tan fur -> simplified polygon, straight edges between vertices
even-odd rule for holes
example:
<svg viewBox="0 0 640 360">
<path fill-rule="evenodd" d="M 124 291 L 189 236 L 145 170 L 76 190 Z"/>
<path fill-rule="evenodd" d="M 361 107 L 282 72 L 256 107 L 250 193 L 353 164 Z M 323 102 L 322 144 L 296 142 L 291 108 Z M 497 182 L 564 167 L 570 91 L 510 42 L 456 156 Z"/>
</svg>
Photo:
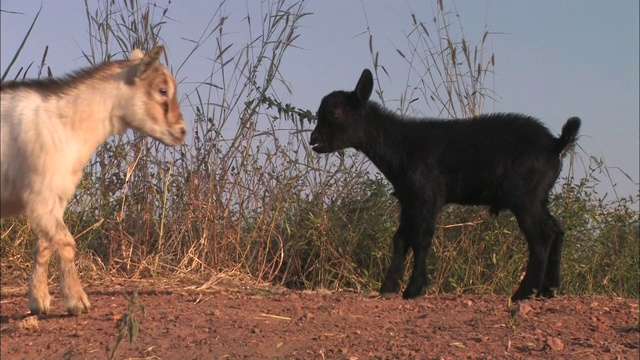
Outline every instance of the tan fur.
<svg viewBox="0 0 640 360">
<path fill-rule="evenodd" d="M 134 49 L 131 53 L 128 60 L 137 61 L 143 58 L 144 56 L 143 52 L 139 49 Z"/>
<path fill-rule="evenodd" d="M 56 80 L 3 83 L 0 89 L 0 144 L 1 168 L 0 191 L 1 195 L 0 214 L 2 218 L 24 212 L 28 215 L 37 239 L 34 249 L 35 264 L 29 287 L 29 307 L 34 314 L 48 313 L 50 304 L 47 282 L 47 269 L 50 256 L 55 254 L 59 258 L 61 273 L 61 290 L 67 310 L 71 314 L 88 311 L 90 304 L 80 282 L 74 263 L 75 242 L 63 221 L 63 212 L 79 181 L 84 167 L 97 147 L 111 135 L 120 134 L 131 128 L 148 135 L 169 146 L 177 145 L 183 142 L 187 132 L 177 100 L 175 80 L 165 67 L 158 62 L 164 48 L 158 45 L 145 55 L 138 49 L 131 53 L 130 60 L 106 63 L 95 69 L 82 70 L 70 77 Z"/>
</svg>

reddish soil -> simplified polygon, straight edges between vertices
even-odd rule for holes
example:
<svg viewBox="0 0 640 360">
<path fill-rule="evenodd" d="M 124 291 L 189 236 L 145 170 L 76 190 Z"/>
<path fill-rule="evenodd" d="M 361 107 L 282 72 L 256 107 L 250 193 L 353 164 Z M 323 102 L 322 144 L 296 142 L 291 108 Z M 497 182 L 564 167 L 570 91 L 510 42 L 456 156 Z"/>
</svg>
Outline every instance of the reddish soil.
<svg viewBox="0 0 640 360">
<path fill-rule="evenodd" d="M 368 359 L 550 359 L 638 359 L 640 337 L 638 300 L 603 297 L 584 297 L 564 296 L 544 301 L 530 300 L 513 307 L 513 317 L 509 313 L 506 296 L 449 295 L 429 296 L 417 300 L 381 299 L 376 296 L 346 293 L 222 289 L 198 291 L 194 288 L 176 291 L 150 291 L 140 290 L 139 302 L 145 307 L 146 317 L 134 311 L 140 323 L 139 336 L 133 345 L 124 339 L 117 348 L 116 359 Z M 119 291 L 100 291 L 87 287 L 92 307 L 90 313 L 74 317 L 65 315 L 61 298 L 53 293 L 52 314 L 40 317 L 28 316 L 26 295 L 3 291 L 1 299 L 0 358 L 5 359 L 107 359 L 106 346 L 112 349 L 116 341 L 118 319 L 127 311 L 128 299 Z"/>
</svg>

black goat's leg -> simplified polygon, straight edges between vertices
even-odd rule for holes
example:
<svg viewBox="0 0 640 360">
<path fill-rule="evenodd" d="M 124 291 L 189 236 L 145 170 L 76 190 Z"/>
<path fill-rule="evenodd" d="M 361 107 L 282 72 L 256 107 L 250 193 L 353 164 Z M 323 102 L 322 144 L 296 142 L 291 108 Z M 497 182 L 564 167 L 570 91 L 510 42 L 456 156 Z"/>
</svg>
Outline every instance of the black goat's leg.
<svg viewBox="0 0 640 360">
<path fill-rule="evenodd" d="M 380 290 L 380 294 L 384 297 L 389 297 L 397 294 L 400 290 L 402 276 L 404 272 L 404 268 L 408 247 L 408 240 L 410 224 L 401 216 L 399 226 L 393 238 L 393 253 L 390 265 L 388 269 Z"/>
<path fill-rule="evenodd" d="M 428 282 L 427 270 L 426 263 L 428 252 L 431 246 L 435 228 L 435 223 L 438 207 L 429 207 L 425 206 L 417 212 L 418 217 L 415 221 L 416 225 L 412 234 L 410 244 L 414 254 L 412 273 L 407 286 L 403 294 L 403 299 L 410 299 L 425 295 Z"/>
<path fill-rule="evenodd" d="M 545 212 L 548 220 L 549 231 L 552 240 L 547 263 L 545 274 L 542 286 L 536 295 L 541 297 L 552 298 L 555 296 L 555 291 L 560 285 L 560 269 L 562 248 L 564 236 L 564 232 L 558 220 L 549 213 L 547 208 Z"/>
<path fill-rule="evenodd" d="M 546 276 L 547 260 L 549 256 L 553 239 L 553 233 L 551 229 L 550 224 L 541 207 L 537 206 L 533 206 L 526 210 L 518 211 L 513 211 L 516 217 L 519 225 L 526 238 L 528 244 L 529 254 L 527 266 L 525 275 L 516 291 L 512 296 L 511 300 L 515 302 L 529 298 L 536 293 L 536 291 L 541 290 Z"/>
</svg>

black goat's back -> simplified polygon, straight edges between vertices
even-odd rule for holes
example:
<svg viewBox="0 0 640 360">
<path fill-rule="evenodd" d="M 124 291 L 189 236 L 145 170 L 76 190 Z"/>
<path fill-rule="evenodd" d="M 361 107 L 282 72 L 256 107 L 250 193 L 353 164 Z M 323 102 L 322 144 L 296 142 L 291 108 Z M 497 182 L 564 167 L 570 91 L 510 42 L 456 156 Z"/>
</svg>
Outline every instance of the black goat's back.
<svg viewBox="0 0 640 360">
<path fill-rule="evenodd" d="M 422 119 L 397 120 L 405 123 L 399 127 L 404 129 L 401 142 L 409 170 L 420 174 L 418 182 L 423 182 L 422 186 L 415 184 L 424 191 L 430 188 L 437 190 L 438 195 L 444 195 L 443 202 L 470 205 L 490 205 L 493 213 L 511 207 L 511 203 L 522 202 L 518 195 L 525 197 L 546 198 L 560 172 L 561 164 L 559 139 L 550 132 L 548 128 L 535 118 L 519 114 L 497 113 L 472 118 L 451 120 Z M 400 188 L 395 191 L 403 192 Z"/>
</svg>

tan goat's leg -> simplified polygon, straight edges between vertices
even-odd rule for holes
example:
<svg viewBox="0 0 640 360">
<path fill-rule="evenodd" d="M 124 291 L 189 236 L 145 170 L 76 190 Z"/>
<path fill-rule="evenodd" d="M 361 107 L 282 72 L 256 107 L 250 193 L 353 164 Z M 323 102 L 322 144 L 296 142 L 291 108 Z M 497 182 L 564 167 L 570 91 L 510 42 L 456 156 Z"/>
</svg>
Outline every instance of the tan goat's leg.
<svg viewBox="0 0 640 360">
<path fill-rule="evenodd" d="M 70 315 L 76 315 L 81 312 L 88 312 L 90 305 L 88 298 L 82 287 L 74 262 L 74 258 L 76 247 L 75 241 L 64 223 L 60 223 L 54 241 L 57 251 L 60 268 L 60 285 L 66 308 Z"/>
<path fill-rule="evenodd" d="M 49 313 L 50 301 L 50 297 L 48 289 L 48 266 L 52 251 L 49 238 L 38 234 L 39 235 L 34 247 L 34 263 L 32 276 L 28 286 L 29 302 L 28 304 L 32 314 L 37 315 Z"/>
<path fill-rule="evenodd" d="M 62 215 L 66 204 L 57 198 L 50 201 L 42 201 L 39 208 L 35 211 L 31 211 L 31 223 L 38 236 L 35 252 L 36 259 L 33 276 L 30 285 L 30 309 L 35 313 L 47 313 L 49 306 L 49 296 L 47 286 L 47 267 L 50 256 L 55 250 L 59 262 L 60 274 L 60 286 L 66 308 L 69 314 L 76 315 L 80 312 L 87 312 L 90 306 L 87 296 L 83 290 L 74 264 L 75 246 L 75 241 L 64 223 Z"/>
</svg>

